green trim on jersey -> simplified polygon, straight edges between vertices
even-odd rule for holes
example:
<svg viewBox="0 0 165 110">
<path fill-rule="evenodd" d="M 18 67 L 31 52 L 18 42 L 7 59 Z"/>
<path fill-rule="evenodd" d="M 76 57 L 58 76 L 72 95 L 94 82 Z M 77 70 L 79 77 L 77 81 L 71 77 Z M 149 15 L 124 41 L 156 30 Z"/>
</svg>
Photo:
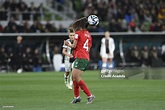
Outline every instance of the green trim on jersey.
<svg viewBox="0 0 165 110">
<path fill-rule="evenodd" d="M 80 69 L 81 71 L 85 71 L 88 65 L 89 61 L 86 59 L 84 59 L 76 58 L 73 65 L 73 68 Z"/>
</svg>

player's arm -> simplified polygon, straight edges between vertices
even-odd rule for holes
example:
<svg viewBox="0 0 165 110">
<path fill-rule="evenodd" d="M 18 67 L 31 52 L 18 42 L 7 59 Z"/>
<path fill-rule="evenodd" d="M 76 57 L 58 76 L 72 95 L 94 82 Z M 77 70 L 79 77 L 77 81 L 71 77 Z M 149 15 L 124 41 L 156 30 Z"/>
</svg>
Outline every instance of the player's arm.
<svg viewBox="0 0 165 110">
<path fill-rule="evenodd" d="M 74 40 L 73 44 L 70 44 L 66 41 L 64 41 L 64 44 L 74 49 L 75 47 L 76 49 L 77 44 L 77 40 Z"/>
<path fill-rule="evenodd" d="M 67 56 L 71 58 L 74 56 L 72 54 L 68 54 L 67 51 L 67 49 L 65 48 L 63 48 L 62 53 Z"/>
<path fill-rule="evenodd" d="M 111 42 L 108 43 L 110 44 L 109 46 L 109 50 L 112 54 L 114 52 L 115 48 L 115 44 L 113 38 Z"/>
</svg>

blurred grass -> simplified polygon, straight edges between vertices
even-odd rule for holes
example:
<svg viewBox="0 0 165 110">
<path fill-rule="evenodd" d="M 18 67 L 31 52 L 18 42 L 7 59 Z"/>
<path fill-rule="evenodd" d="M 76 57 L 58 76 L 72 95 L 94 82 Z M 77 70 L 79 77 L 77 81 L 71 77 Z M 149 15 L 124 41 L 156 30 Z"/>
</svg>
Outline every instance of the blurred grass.
<svg viewBox="0 0 165 110">
<path fill-rule="evenodd" d="M 0 110 L 58 110 L 149 110 L 165 110 L 165 104 L 164 106 L 165 100 L 165 80 L 144 80 L 114 79 L 99 79 L 99 71 L 86 71 L 82 76 L 84 80 L 88 86 L 91 91 L 96 97 L 95 101 L 91 105 L 86 105 L 86 98 L 85 94 L 81 91 L 82 102 L 77 104 L 69 104 L 73 97 L 73 91 L 66 88 L 63 81 L 63 72 L 54 72 L 32 73 L 26 73 L 18 74 L 14 73 L 0 74 Z M 14 108 L 1 108 L 4 106 L 10 106 L 14 106 Z M 164 72 L 164 69 L 160 70 Z"/>
</svg>

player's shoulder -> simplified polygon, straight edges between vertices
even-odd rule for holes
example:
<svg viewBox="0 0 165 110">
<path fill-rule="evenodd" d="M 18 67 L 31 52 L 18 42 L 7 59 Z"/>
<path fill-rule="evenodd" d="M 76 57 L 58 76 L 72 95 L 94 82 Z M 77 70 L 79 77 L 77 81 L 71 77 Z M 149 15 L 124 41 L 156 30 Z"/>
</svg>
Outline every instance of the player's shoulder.
<svg viewBox="0 0 165 110">
<path fill-rule="evenodd" d="M 102 42 L 105 41 L 105 37 L 104 36 L 101 40 Z"/>
<path fill-rule="evenodd" d="M 68 42 L 71 42 L 71 40 L 69 39 L 65 40 Z"/>
<path fill-rule="evenodd" d="M 66 39 L 65 41 L 69 43 L 71 43 L 70 39 Z M 67 47 L 64 43 L 62 47 L 65 48 L 69 47 L 68 46 Z"/>
<path fill-rule="evenodd" d="M 108 38 L 112 41 L 114 41 L 114 39 L 112 37 Z"/>
<path fill-rule="evenodd" d="M 82 32 L 82 30 L 78 30 L 74 33 L 77 34 L 81 34 Z"/>
</svg>

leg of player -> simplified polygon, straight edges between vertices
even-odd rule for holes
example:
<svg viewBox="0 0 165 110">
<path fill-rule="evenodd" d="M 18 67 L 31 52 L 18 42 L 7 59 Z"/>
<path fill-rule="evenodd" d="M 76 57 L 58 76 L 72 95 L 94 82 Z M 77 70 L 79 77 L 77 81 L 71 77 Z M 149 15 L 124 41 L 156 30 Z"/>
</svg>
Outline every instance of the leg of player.
<svg viewBox="0 0 165 110">
<path fill-rule="evenodd" d="M 106 57 L 102 57 L 102 68 L 106 68 L 107 66 L 107 58 Z"/>
<path fill-rule="evenodd" d="M 88 97 L 87 100 L 87 104 L 93 103 L 91 102 L 94 100 L 95 96 L 91 94 L 90 90 L 88 88 L 85 83 L 81 78 L 82 72 L 84 72 L 78 69 L 73 68 L 72 73 L 73 82 L 74 86 L 74 91 L 75 99 L 71 102 L 76 102 L 76 103 L 80 100 L 76 100 L 79 99 L 80 95 L 79 94 L 79 88 L 75 88 L 78 86 L 80 87 L 87 96 Z"/>
<path fill-rule="evenodd" d="M 109 58 L 108 61 L 108 68 L 112 68 L 113 67 L 112 62 L 112 58 Z"/>
<path fill-rule="evenodd" d="M 69 77 L 69 73 L 71 72 L 65 72 L 64 75 L 64 81 L 66 85 L 67 85 L 69 81 L 68 82 Z"/>
<path fill-rule="evenodd" d="M 67 88 L 70 89 L 67 87 L 71 86 L 69 84 L 69 75 L 71 70 L 70 65 L 70 64 L 66 59 L 65 62 L 65 71 L 66 73 L 64 75 L 64 81 Z"/>
<path fill-rule="evenodd" d="M 70 75 L 70 84 L 69 82 L 70 86 L 70 89 L 72 89 L 73 83 L 72 79 L 72 75 Z"/>
</svg>

